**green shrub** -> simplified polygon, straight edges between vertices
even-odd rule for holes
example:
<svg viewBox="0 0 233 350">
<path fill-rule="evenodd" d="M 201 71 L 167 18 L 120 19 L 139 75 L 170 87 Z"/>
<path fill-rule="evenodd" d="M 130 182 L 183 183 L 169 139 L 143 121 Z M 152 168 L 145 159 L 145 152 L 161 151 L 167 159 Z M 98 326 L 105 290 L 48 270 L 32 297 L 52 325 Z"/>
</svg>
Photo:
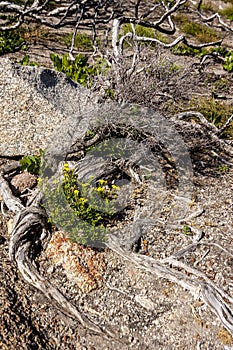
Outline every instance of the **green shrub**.
<svg viewBox="0 0 233 350">
<path fill-rule="evenodd" d="M 107 70 L 106 65 L 104 61 L 102 60 L 97 61 L 95 65 L 90 66 L 88 62 L 88 57 L 81 54 L 76 55 L 75 60 L 69 59 L 68 54 L 64 54 L 61 58 L 56 54 L 51 54 L 50 57 L 56 70 L 60 71 L 64 73 L 73 80 L 85 86 L 89 83 L 91 84 L 91 79 L 95 76 Z"/>
<path fill-rule="evenodd" d="M 202 57 L 207 54 L 216 53 L 223 57 L 225 57 L 228 55 L 229 51 L 225 48 L 220 46 L 218 47 L 205 48 L 195 49 L 186 45 L 182 43 L 180 43 L 178 44 L 172 48 L 172 52 L 177 55 L 194 56 L 198 56 Z"/>
<path fill-rule="evenodd" d="M 64 177 L 63 184 L 63 190 L 66 198 L 72 208 L 78 216 L 80 218 L 88 223 L 93 226 L 97 226 L 104 223 L 107 212 L 107 217 L 112 217 L 114 213 L 110 207 L 110 200 L 116 198 L 116 191 L 120 188 L 113 184 L 108 184 L 108 181 L 104 179 L 99 180 L 96 187 L 91 187 L 90 182 L 78 184 L 78 178 L 74 171 L 69 169 L 68 163 L 63 166 L 63 173 Z M 91 197 L 95 201 L 95 197 L 98 198 L 99 195 L 104 201 L 104 213 L 97 210 L 92 206 L 88 205 L 88 197 Z"/>
<path fill-rule="evenodd" d="M 233 51 L 229 51 L 231 52 L 228 52 L 225 58 L 225 63 L 223 64 L 223 68 L 229 72 L 232 72 L 233 70 Z"/>
<path fill-rule="evenodd" d="M 202 51 L 201 49 L 196 49 L 189 47 L 186 45 L 182 43 L 180 44 L 178 44 L 172 48 L 172 52 L 177 55 L 192 56 L 201 55 Z"/>
<path fill-rule="evenodd" d="M 32 155 L 26 156 L 23 157 L 20 161 L 21 168 L 22 170 L 26 170 L 31 173 L 34 174 L 38 175 L 40 173 L 41 165 L 41 160 L 44 153 L 41 149 L 40 152 L 39 150 L 40 154 L 37 156 Z"/>
<path fill-rule="evenodd" d="M 107 230 L 107 225 L 114 216 L 114 209 L 111 204 L 111 200 L 116 198 L 119 187 L 113 185 L 104 179 L 100 179 L 97 183 L 96 187 L 91 186 L 91 182 L 83 183 L 78 182 L 78 178 L 72 169 L 70 169 L 68 164 L 64 164 L 63 169 L 63 181 L 54 180 L 52 186 L 47 179 L 39 179 L 39 185 L 47 200 L 43 204 L 47 210 L 51 222 L 55 225 L 67 231 L 71 239 L 76 242 L 87 245 L 102 246 L 106 240 Z M 103 200 L 99 203 L 100 197 Z"/>
<path fill-rule="evenodd" d="M 141 25 L 136 25 L 135 28 L 136 34 L 139 36 L 146 36 L 144 37 L 155 38 L 154 31 L 152 28 L 148 28 Z M 130 32 L 131 33 L 133 32 L 132 27 L 130 23 L 129 23 L 122 25 L 123 35 L 125 35 Z"/>
<path fill-rule="evenodd" d="M 220 165 L 222 166 L 218 166 L 217 170 L 220 172 L 225 173 L 229 171 L 229 167 L 226 165 Z"/>
<path fill-rule="evenodd" d="M 29 55 L 25 55 L 22 60 L 19 61 L 19 63 L 25 66 L 37 66 L 37 63 L 33 61 L 30 61 L 30 57 Z"/>
<path fill-rule="evenodd" d="M 13 52 L 24 42 L 24 39 L 15 31 L 0 31 L 0 55 L 8 53 Z"/>
<path fill-rule="evenodd" d="M 182 228 L 182 232 L 183 234 L 188 236 L 192 235 L 192 233 L 191 228 L 187 225 L 185 224 Z"/>
</svg>

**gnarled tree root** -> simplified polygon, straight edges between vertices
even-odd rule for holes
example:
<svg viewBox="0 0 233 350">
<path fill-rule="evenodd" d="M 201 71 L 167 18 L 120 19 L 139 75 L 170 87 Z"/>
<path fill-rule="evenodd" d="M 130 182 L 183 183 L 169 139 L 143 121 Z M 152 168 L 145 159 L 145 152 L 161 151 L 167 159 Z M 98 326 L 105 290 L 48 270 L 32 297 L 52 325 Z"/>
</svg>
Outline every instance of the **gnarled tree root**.
<svg viewBox="0 0 233 350">
<path fill-rule="evenodd" d="M 39 191 L 30 204 L 30 206 L 24 207 L 20 202 L 12 193 L 6 180 L 0 175 L 0 192 L 9 209 L 16 213 L 11 234 L 9 250 L 10 259 L 15 262 L 24 279 L 34 287 L 41 291 L 62 314 L 71 318 L 81 323 L 82 326 L 95 333 L 100 334 L 105 337 L 114 337 L 114 333 L 107 329 L 103 330 L 97 325 L 92 322 L 74 306 L 70 303 L 64 295 L 60 292 L 47 280 L 39 273 L 34 260 L 38 250 L 43 244 L 44 239 L 50 234 L 47 228 L 47 215 L 44 209 L 39 206 L 40 199 L 40 195 Z"/>
</svg>

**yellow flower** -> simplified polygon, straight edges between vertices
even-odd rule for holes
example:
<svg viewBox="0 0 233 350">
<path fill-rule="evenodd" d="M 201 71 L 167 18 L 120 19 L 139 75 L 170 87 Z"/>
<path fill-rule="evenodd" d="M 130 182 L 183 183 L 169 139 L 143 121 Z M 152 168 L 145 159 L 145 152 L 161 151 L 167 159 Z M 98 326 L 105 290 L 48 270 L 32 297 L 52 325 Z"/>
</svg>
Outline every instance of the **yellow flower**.
<svg viewBox="0 0 233 350">
<path fill-rule="evenodd" d="M 115 185 L 114 183 L 112 186 L 112 189 L 120 190 L 120 187 Z"/>
<path fill-rule="evenodd" d="M 68 163 L 64 163 L 63 168 L 63 172 L 67 172 L 71 169 L 69 169 L 69 164 Z"/>
<path fill-rule="evenodd" d="M 101 179 L 98 181 L 99 185 L 106 185 L 107 183 L 107 181 L 102 179 Z"/>
<path fill-rule="evenodd" d="M 80 204 L 85 204 L 87 201 L 87 199 L 81 197 L 79 200 L 80 202 Z"/>
</svg>

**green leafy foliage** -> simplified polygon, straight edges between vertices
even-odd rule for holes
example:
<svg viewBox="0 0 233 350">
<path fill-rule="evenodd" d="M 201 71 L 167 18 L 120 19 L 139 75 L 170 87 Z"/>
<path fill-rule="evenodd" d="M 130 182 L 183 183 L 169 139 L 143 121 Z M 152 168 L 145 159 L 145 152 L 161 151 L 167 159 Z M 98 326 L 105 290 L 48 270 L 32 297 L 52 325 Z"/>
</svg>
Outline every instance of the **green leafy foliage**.
<svg viewBox="0 0 233 350">
<path fill-rule="evenodd" d="M 30 57 L 29 55 L 25 55 L 22 60 L 19 61 L 19 63 L 25 66 L 37 66 L 37 63 L 33 61 L 30 61 Z"/>
<path fill-rule="evenodd" d="M 70 205 L 81 219 L 84 220 L 93 226 L 101 225 L 106 219 L 106 213 L 108 218 L 115 214 L 111 209 L 110 200 L 115 199 L 117 195 L 116 191 L 120 189 L 119 187 L 113 184 L 108 184 L 108 181 L 104 179 L 99 180 L 96 187 L 91 187 L 90 182 L 78 184 L 77 180 L 77 176 L 72 169 L 71 171 L 66 163 L 63 168 L 64 179 L 63 182 L 63 189 L 65 196 L 68 201 Z M 88 205 L 88 197 L 91 197 L 94 203 L 96 198 L 101 197 L 104 201 L 104 213 L 97 210 L 92 206 Z"/>
<path fill-rule="evenodd" d="M 217 170 L 222 173 L 225 173 L 229 171 L 229 167 L 226 165 L 220 165 L 222 166 L 218 166 Z"/>
<path fill-rule="evenodd" d="M 94 66 L 90 66 L 88 62 L 88 57 L 81 54 L 76 55 L 75 60 L 69 59 L 68 54 L 64 54 L 61 58 L 56 54 L 51 54 L 50 57 L 54 65 L 55 69 L 64 73 L 73 80 L 85 86 L 89 83 L 91 84 L 91 78 L 99 74 L 106 69 L 104 61 L 98 61 Z"/>
<path fill-rule="evenodd" d="M 197 56 L 202 57 L 205 55 L 215 53 L 222 57 L 226 57 L 229 55 L 229 51 L 224 47 L 219 46 L 219 47 L 204 48 L 196 49 L 192 48 L 182 43 L 180 44 L 178 44 L 172 48 L 172 52 L 177 55 L 192 56 Z"/>
<path fill-rule="evenodd" d="M 44 153 L 41 149 L 40 151 L 40 154 L 37 156 L 32 155 L 26 156 L 23 157 L 20 161 L 21 168 L 22 170 L 26 170 L 31 173 L 34 174 L 38 175 L 40 173 L 41 165 L 41 160 Z"/>
<path fill-rule="evenodd" d="M 24 39 L 15 31 L 0 31 L 0 55 L 8 53 L 13 52 L 24 42 Z"/>
<path fill-rule="evenodd" d="M 45 208 L 47 208 L 49 213 L 50 221 L 56 225 L 65 229 L 69 234 L 71 239 L 82 244 L 94 244 L 96 247 L 97 241 L 100 244 L 106 240 L 107 229 L 106 224 L 113 218 L 114 212 L 110 201 L 117 197 L 117 192 L 120 188 L 113 184 L 109 184 L 107 180 L 101 179 L 98 181 L 96 187 L 90 185 L 91 181 L 86 183 L 79 183 L 78 178 L 72 169 L 70 169 L 68 164 L 64 164 L 63 171 L 63 178 L 62 182 L 54 181 L 55 189 L 50 187 L 49 182 L 45 179 L 39 179 L 39 185 L 42 189 L 46 197 Z M 99 198 L 103 199 L 99 205 Z M 60 200 L 63 196 L 64 203 Z M 72 210 L 67 210 L 69 206 Z"/>
<path fill-rule="evenodd" d="M 182 233 L 189 236 L 189 235 L 193 235 L 192 234 L 191 228 L 187 225 L 185 224 L 182 228 Z"/>
<path fill-rule="evenodd" d="M 196 49 L 186 46 L 188 45 L 182 44 L 178 44 L 172 48 L 172 52 L 177 55 L 192 56 L 196 56 L 201 55 L 202 51 L 201 49 Z"/>
<path fill-rule="evenodd" d="M 223 64 L 223 68 L 229 72 L 231 73 L 233 70 L 233 51 L 229 51 L 231 52 L 228 52 L 225 59 L 225 63 Z"/>
</svg>

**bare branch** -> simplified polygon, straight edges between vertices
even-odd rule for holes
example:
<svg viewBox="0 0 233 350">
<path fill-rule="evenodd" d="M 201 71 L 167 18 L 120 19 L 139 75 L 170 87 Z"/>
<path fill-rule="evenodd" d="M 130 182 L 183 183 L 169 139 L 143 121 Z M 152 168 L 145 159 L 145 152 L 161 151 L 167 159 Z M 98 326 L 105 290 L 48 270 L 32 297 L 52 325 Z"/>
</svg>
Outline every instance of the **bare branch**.
<svg viewBox="0 0 233 350">
<path fill-rule="evenodd" d="M 233 120 L 233 113 L 224 124 L 216 133 L 216 134 L 220 136 L 226 129 L 230 124 Z"/>
<path fill-rule="evenodd" d="M 199 14 L 203 21 L 204 22 L 208 23 L 209 22 L 213 22 L 215 18 L 216 19 L 217 19 L 220 25 L 224 28 L 231 32 L 233 32 L 233 28 L 232 28 L 228 25 L 222 20 L 220 15 L 218 14 L 220 13 L 216 13 L 212 15 L 209 17 L 204 17 L 199 11 Z"/>
<path fill-rule="evenodd" d="M 177 11 L 178 7 L 179 8 L 187 2 L 187 0 L 178 0 L 173 6 L 171 9 L 168 9 L 166 5 L 163 2 L 165 9 L 166 7 L 166 11 L 156 23 L 155 21 L 154 25 L 157 27 L 161 25 L 161 24 L 165 22 L 165 20 L 169 18 L 171 14 L 172 14 Z"/>
<path fill-rule="evenodd" d="M 82 7 L 80 15 L 75 26 L 74 31 L 72 36 L 72 40 L 71 45 L 69 51 L 69 56 L 73 61 L 74 59 L 74 58 L 72 54 L 73 50 L 74 50 L 75 40 L 75 39 L 79 25 L 81 20 L 83 16 L 84 9 Z"/>
<path fill-rule="evenodd" d="M 145 13 L 141 15 L 140 20 L 143 20 L 144 19 L 154 12 L 156 8 L 157 9 L 160 5 L 161 4 L 156 4 L 146 12 Z"/>
</svg>

